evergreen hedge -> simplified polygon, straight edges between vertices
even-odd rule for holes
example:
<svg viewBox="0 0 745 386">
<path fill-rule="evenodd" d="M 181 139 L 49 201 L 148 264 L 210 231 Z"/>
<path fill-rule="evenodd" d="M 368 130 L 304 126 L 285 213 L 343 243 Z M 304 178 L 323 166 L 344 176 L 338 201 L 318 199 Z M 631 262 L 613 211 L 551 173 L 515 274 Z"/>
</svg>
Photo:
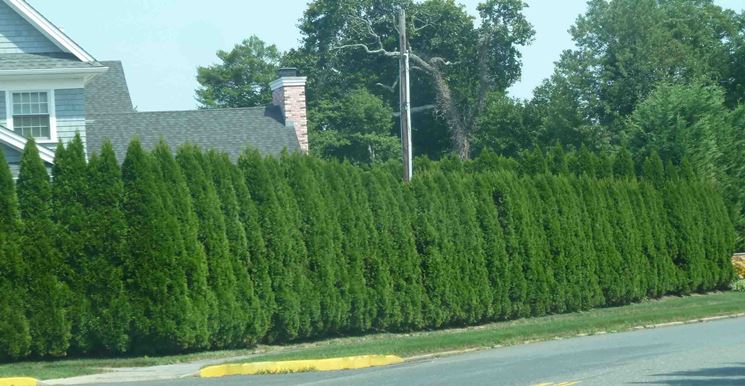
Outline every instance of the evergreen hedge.
<svg viewBox="0 0 745 386">
<path fill-rule="evenodd" d="M 729 259 L 735 232 L 716 187 L 698 178 L 687 164 L 665 166 L 655 153 L 637 165 L 626 150 L 613 158 L 591 154 L 586 148 L 569 154 L 560 149 L 530 151 L 517 161 L 486 154 L 471 162 L 418 160 L 416 177 L 410 185 L 399 182 L 397 164 L 364 168 L 295 154 L 272 158 L 247 150 L 235 164 L 224 155 L 185 145 L 174 154 L 163 142 L 150 153 L 134 140 L 120 168 L 109 144 L 86 162 L 79 137 L 65 147 L 60 144 L 51 182 L 31 140 L 24 152 L 19 179 L 14 186 L 6 161 L 0 161 L 0 360 L 99 354 L 158 354 L 249 346 L 258 342 L 281 342 L 377 331 L 406 331 L 466 325 L 619 305 L 669 294 L 685 294 L 726 288 L 734 275 Z"/>
</svg>

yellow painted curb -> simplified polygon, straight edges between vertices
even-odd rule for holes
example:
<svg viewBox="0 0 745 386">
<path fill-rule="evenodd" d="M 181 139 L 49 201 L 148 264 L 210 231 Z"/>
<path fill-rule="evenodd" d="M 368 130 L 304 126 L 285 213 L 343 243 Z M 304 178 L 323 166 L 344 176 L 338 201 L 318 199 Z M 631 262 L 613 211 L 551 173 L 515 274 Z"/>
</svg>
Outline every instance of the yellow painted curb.
<svg viewBox="0 0 745 386">
<path fill-rule="evenodd" d="M 0 386 L 37 386 L 39 382 L 35 379 L 31 378 L 18 377 L 16 378 L 0 378 Z"/>
<path fill-rule="evenodd" d="M 235 375 L 249 375 L 283 373 L 313 371 L 331 371 L 357 369 L 402 363 L 403 359 L 397 356 L 389 355 L 367 355 L 362 356 L 335 358 L 316 360 L 302 360 L 271 362 L 259 362 L 240 364 L 230 364 L 211 366 L 201 369 L 199 375 L 203 378 L 219 377 Z"/>
</svg>

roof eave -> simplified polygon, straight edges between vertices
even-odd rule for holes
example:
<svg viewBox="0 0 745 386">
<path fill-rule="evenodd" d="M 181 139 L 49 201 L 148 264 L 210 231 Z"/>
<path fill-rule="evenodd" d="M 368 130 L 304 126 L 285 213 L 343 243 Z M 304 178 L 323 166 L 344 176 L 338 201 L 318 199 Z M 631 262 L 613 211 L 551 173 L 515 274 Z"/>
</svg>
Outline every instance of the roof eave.
<svg viewBox="0 0 745 386">
<path fill-rule="evenodd" d="M 31 77 L 37 79 L 40 77 L 65 77 L 78 76 L 84 78 L 86 81 L 99 74 L 106 72 L 110 68 L 101 66 L 102 67 L 78 68 L 60 68 L 38 69 L 0 70 L 0 79 L 18 79 L 27 77 Z"/>
</svg>

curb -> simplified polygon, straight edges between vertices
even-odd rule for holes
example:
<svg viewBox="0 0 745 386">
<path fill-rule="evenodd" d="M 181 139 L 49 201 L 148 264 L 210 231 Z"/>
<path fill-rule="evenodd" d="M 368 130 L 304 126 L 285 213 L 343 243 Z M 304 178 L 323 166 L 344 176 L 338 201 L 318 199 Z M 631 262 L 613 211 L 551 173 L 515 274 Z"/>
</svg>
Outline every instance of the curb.
<svg viewBox="0 0 745 386">
<path fill-rule="evenodd" d="M 33 386 L 42 385 L 39 381 L 33 378 L 19 377 L 12 378 L 0 378 L 0 386 Z"/>
<path fill-rule="evenodd" d="M 235 375 L 246 375 L 269 374 L 302 372 L 313 371 L 333 371 L 358 369 L 402 363 L 403 359 L 397 356 L 389 355 L 368 355 L 364 356 L 360 356 L 312 360 L 277 361 L 267 362 L 258 362 L 239 364 L 228 364 L 205 367 L 199 371 L 199 377 L 206 378 L 221 377 Z"/>
</svg>

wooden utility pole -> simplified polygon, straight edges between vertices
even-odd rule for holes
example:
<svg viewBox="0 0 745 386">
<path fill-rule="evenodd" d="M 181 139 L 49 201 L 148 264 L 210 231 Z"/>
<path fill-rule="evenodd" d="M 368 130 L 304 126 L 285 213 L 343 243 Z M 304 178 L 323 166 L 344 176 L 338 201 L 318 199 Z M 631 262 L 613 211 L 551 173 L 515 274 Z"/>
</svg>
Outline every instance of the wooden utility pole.
<svg viewBox="0 0 745 386">
<path fill-rule="evenodd" d="M 399 26 L 398 28 L 400 40 L 400 119 L 404 172 L 403 177 L 405 182 L 410 182 L 413 174 L 412 155 L 411 126 L 410 80 L 409 82 L 409 51 L 408 47 L 405 10 L 401 9 L 399 16 Z"/>
</svg>

